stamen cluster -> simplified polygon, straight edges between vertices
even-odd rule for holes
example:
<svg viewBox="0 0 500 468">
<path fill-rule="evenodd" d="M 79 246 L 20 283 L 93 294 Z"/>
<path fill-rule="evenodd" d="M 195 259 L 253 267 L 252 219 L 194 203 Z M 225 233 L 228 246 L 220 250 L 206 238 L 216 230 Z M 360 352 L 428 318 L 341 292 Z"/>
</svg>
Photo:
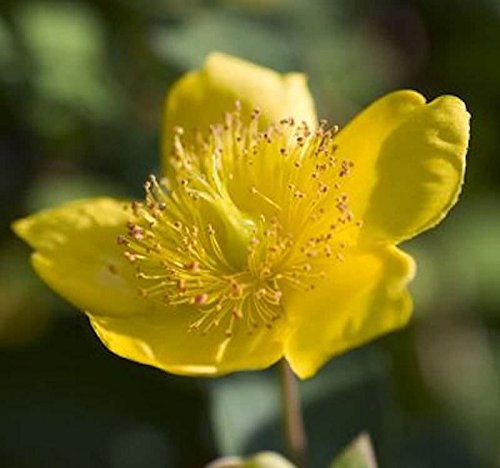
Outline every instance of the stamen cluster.
<svg viewBox="0 0 500 468">
<path fill-rule="evenodd" d="M 288 288 L 313 289 L 317 280 L 326 277 L 333 262 L 342 261 L 346 249 L 354 243 L 359 226 L 350 210 L 348 195 L 342 191 L 342 183 L 354 168 L 351 161 L 336 158 L 335 136 L 339 127 L 330 127 L 323 121 L 313 130 L 304 121 L 298 124 L 292 119 L 286 119 L 263 130 L 259 111 L 255 109 L 247 120 L 238 104 L 234 111 L 226 114 L 224 123 L 211 126 L 207 135 L 199 133 L 193 138 L 184 135 L 183 129 L 176 128 L 170 166 L 163 180 L 151 175 L 145 183 L 145 201 L 132 203 L 132 216 L 127 226 L 127 233 L 117 239 L 124 248 L 124 255 L 135 267 L 137 277 L 143 285 L 139 290 L 142 295 L 162 301 L 171 308 L 195 307 L 200 315 L 191 323 L 190 330 L 206 333 L 222 324 L 228 338 L 236 331 L 237 324 L 243 322 L 247 331 L 251 332 L 260 326 L 272 327 L 273 323 L 284 315 L 283 294 Z"/>
</svg>

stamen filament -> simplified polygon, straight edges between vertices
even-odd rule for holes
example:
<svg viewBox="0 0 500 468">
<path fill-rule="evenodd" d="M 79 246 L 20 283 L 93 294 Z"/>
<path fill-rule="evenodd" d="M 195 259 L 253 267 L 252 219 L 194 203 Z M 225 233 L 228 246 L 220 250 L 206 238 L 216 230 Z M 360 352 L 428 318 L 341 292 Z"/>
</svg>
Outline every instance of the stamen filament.
<svg viewBox="0 0 500 468">
<path fill-rule="evenodd" d="M 176 128 L 168 177 L 162 180 L 150 175 L 145 184 L 145 201 L 132 203 L 132 216 L 125 235 L 119 236 L 118 243 L 124 247 L 124 255 L 135 268 L 141 294 L 163 302 L 167 308 L 184 307 L 196 308 L 198 315 L 188 326 L 189 331 L 206 334 L 221 326 L 227 340 L 232 338 L 237 327 L 245 326 L 250 334 L 261 326 L 271 328 L 285 313 L 282 306 L 282 290 L 295 289 L 309 292 L 336 262 L 342 261 L 351 246 L 355 245 L 360 224 L 351 213 L 347 195 L 342 192 L 343 180 L 352 172 L 352 162 L 338 158 L 335 137 L 338 127 L 329 128 L 322 122 L 316 130 L 287 118 L 261 132 L 259 111 L 254 111 L 247 126 L 242 120 L 241 107 L 237 105 L 235 111 L 226 113 L 223 124 L 212 125 L 206 137 L 199 133 L 189 145 L 185 143 L 183 129 Z"/>
</svg>

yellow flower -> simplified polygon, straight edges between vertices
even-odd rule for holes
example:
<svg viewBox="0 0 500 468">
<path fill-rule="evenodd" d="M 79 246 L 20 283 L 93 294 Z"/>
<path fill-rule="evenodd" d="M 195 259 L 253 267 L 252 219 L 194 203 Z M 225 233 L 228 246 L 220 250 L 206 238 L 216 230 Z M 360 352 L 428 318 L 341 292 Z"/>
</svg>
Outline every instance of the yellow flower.
<svg viewBox="0 0 500 468">
<path fill-rule="evenodd" d="M 212 54 L 202 69 L 185 75 L 172 88 L 165 106 L 164 177 L 147 179 L 145 201 L 131 203 L 105 198 L 78 201 L 16 221 L 13 229 L 35 249 L 31 260 L 38 274 L 53 289 L 87 314 L 94 329 L 104 344 L 116 354 L 178 374 L 215 376 L 238 370 L 264 368 L 285 357 L 299 377 L 310 377 L 331 357 L 408 323 L 412 303 L 406 286 L 414 274 L 413 259 L 395 246 L 438 223 L 456 201 L 464 178 L 469 116 L 463 103 L 454 96 L 442 96 L 428 103 L 416 91 L 396 91 L 374 102 L 342 130 L 317 121 L 313 103 L 303 74 L 283 75 L 223 54 Z"/>
</svg>

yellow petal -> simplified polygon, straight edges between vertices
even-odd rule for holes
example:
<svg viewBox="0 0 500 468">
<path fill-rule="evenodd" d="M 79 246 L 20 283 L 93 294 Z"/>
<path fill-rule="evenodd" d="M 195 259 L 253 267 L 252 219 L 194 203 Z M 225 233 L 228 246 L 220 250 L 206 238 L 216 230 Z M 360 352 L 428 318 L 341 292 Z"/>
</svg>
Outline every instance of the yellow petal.
<svg viewBox="0 0 500 468">
<path fill-rule="evenodd" d="M 462 101 L 452 96 L 443 96 L 427 104 L 422 96 L 412 91 L 400 91 L 388 95 L 375 102 L 354 119 L 338 136 L 339 157 L 351 159 L 355 164 L 352 174 L 347 178 L 344 188 L 351 200 L 351 207 L 356 217 L 363 219 L 365 224 L 364 235 L 372 240 L 397 242 L 409 238 L 439 222 L 456 201 L 462 184 L 465 168 L 465 157 L 469 134 L 469 115 Z"/>
<path fill-rule="evenodd" d="M 124 202 L 107 198 L 99 198 L 69 203 L 57 208 L 43 211 L 15 222 L 13 228 L 16 234 L 36 249 L 32 256 L 33 265 L 38 274 L 50 287 L 77 307 L 83 310 L 90 310 L 100 314 L 120 315 L 136 313 L 144 308 L 144 301 L 137 293 L 134 287 L 134 272 L 129 263 L 124 259 L 123 251 L 116 243 L 117 236 L 126 230 L 125 225 L 127 218 Z"/>
<path fill-rule="evenodd" d="M 376 167 L 378 179 L 365 214 L 365 220 L 371 235 L 377 238 L 398 241 L 407 239 L 439 223 L 456 202 L 463 182 L 465 170 L 465 158 L 469 136 L 469 115 L 462 101 L 452 96 L 442 96 L 415 112 L 388 137 L 382 146 Z"/>
<path fill-rule="evenodd" d="M 285 117 L 291 117 L 308 122 L 312 126 L 316 126 L 316 116 L 314 104 L 306 83 L 306 78 L 303 74 L 293 73 L 282 75 L 274 71 L 234 57 L 220 53 L 213 53 L 207 59 L 202 69 L 186 74 L 173 85 L 167 97 L 164 114 L 165 124 L 163 136 L 163 145 L 164 163 L 167 164 L 172 144 L 172 131 L 175 126 L 182 126 L 188 134 L 195 129 L 206 131 L 210 125 L 222 122 L 224 113 L 234 109 L 235 101 L 240 101 L 244 117 L 248 117 L 251 110 L 259 107 L 263 115 L 262 124 L 266 125 L 272 121 L 276 122 Z"/>
<path fill-rule="evenodd" d="M 157 313 L 143 314 L 126 317 L 105 317 L 89 314 L 93 328 L 108 349 L 125 358 L 162 369 L 171 373 L 183 375 L 216 376 L 239 370 L 261 369 L 270 366 L 282 356 L 282 345 L 281 340 L 283 323 L 276 322 L 274 327 L 270 330 L 262 326 L 251 333 L 243 322 L 234 328 L 232 337 L 227 337 L 221 327 L 211 329 L 205 335 L 198 331 L 189 331 L 189 325 L 199 318 L 199 311 L 189 307 L 162 310 Z"/>
<path fill-rule="evenodd" d="M 414 264 L 412 258 L 393 246 L 346 256 L 345 262 L 337 264 L 325 279 L 318 282 L 315 290 L 288 296 L 285 306 L 290 325 L 290 331 L 285 344 L 285 355 L 293 369 L 301 378 L 310 377 L 330 358 L 363 344 L 376 337 L 406 324 L 411 314 L 411 299 L 406 287 L 414 273 Z"/>
</svg>

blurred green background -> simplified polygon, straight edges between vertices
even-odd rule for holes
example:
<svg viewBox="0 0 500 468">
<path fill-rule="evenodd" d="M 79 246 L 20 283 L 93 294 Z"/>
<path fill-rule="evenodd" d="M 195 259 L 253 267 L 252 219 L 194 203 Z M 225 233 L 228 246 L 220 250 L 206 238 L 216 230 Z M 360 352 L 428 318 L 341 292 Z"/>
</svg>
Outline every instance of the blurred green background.
<svg viewBox="0 0 500 468">
<path fill-rule="evenodd" d="M 258 373 L 242 373 L 216 380 L 183 379 L 115 357 L 97 341 L 83 315 L 50 292 L 30 271 L 28 249 L 13 237 L 8 225 L 13 219 L 66 200 L 95 195 L 140 196 L 145 175 L 158 170 L 160 111 L 166 88 L 183 72 L 199 65 L 211 50 L 225 51 L 283 71 L 306 71 L 321 116 L 341 125 L 372 100 L 395 88 L 414 88 L 431 97 L 450 92 L 465 100 L 473 117 L 467 181 L 460 203 L 439 228 L 404 246 L 418 259 L 419 273 L 413 285 L 415 312 L 411 327 L 332 361 L 314 378 L 301 384 L 314 467 L 324 467 L 361 429 L 370 431 L 381 467 L 500 467 L 500 166 L 498 134 L 500 127 L 500 4 L 497 0 L 351 0 L 110 0 L 52 1 L 2 0 L 0 16 L 0 466 L 8 468 L 81 467 L 126 468 L 199 467 L 221 454 L 246 454 L 265 449 L 282 450 L 275 369 Z"/>
</svg>

